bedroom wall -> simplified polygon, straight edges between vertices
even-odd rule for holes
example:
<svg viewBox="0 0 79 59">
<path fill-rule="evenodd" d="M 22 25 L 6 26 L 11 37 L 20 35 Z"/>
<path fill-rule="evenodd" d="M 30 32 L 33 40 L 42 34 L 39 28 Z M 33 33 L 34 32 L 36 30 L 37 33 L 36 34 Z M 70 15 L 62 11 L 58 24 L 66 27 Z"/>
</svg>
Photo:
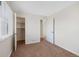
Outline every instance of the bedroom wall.
<svg viewBox="0 0 79 59">
<path fill-rule="evenodd" d="M 66 8 L 59 12 L 54 15 L 53 15 L 55 19 L 55 24 L 56 22 L 55 27 L 55 32 L 56 30 L 55 34 L 55 38 L 56 44 L 57 45 L 61 47 L 74 53 L 78 55 L 79 55 L 79 4 L 75 4 L 77 5 L 73 5 L 71 6 Z"/>
<path fill-rule="evenodd" d="M 9 36 L 3 40 L 3 38 L 1 42 L 0 40 L 0 57 L 9 57 L 11 55 L 13 48 L 13 35 Z"/>
<path fill-rule="evenodd" d="M 0 7 L 1 7 L 0 14 L 1 14 L 0 17 L 0 57 L 9 57 L 11 54 L 13 47 L 13 11 L 12 11 L 7 3 L 8 2 L 3 2 L 2 0 L 2 5 Z M 8 25 L 7 29 L 8 27 L 8 33 L 4 34 L 1 33 L 6 32 L 3 30 L 7 30 L 4 25 L 5 23 L 2 22 L 4 21 L 5 22 L 6 20 Z M 7 21 L 7 20 L 8 20 L 9 21 Z"/>
</svg>

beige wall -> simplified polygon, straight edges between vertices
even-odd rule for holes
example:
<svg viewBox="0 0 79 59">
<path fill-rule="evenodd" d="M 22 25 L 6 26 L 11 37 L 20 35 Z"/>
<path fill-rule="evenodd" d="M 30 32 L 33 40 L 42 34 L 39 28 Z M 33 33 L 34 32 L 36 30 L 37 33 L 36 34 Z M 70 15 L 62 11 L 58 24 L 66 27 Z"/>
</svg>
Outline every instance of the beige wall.
<svg viewBox="0 0 79 59">
<path fill-rule="evenodd" d="M 4 39 L 5 40 L 0 41 L 0 57 L 9 57 L 12 51 L 13 47 L 13 41 L 12 43 L 13 39 L 13 36 L 10 36 Z"/>
</svg>

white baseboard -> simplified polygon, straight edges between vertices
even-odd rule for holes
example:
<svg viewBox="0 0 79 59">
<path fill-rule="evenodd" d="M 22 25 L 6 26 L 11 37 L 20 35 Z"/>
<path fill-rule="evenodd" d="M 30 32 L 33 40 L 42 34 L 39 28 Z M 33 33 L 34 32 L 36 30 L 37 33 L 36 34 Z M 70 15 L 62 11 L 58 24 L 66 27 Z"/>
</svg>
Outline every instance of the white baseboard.
<svg viewBox="0 0 79 59">
<path fill-rule="evenodd" d="M 33 41 L 29 41 L 24 43 L 26 44 L 30 44 L 39 43 L 41 41 L 39 40 L 35 41 L 37 40 Z"/>
<path fill-rule="evenodd" d="M 12 53 L 12 50 L 11 50 L 8 57 L 10 57 Z"/>
<path fill-rule="evenodd" d="M 76 52 L 69 49 L 68 49 L 56 44 L 58 46 L 74 54 L 78 56 L 79 56 L 79 53 Z"/>
<path fill-rule="evenodd" d="M 53 41 L 51 41 L 46 38 L 46 41 L 51 42 L 49 43 L 53 44 Z"/>
<path fill-rule="evenodd" d="M 65 49 L 78 56 L 79 56 L 79 53 L 76 52 L 68 49 Z"/>
</svg>

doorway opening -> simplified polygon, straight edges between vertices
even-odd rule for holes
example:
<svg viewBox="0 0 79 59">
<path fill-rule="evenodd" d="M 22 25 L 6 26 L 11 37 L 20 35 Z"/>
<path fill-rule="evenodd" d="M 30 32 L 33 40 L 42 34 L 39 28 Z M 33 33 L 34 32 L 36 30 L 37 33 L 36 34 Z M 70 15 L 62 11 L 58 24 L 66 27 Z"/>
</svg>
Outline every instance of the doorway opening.
<svg viewBox="0 0 79 59">
<path fill-rule="evenodd" d="M 21 44 L 25 43 L 25 18 L 23 17 L 16 17 L 16 35 L 17 47 L 20 43 Z"/>
<path fill-rule="evenodd" d="M 43 20 L 40 20 L 40 38 L 42 42 L 43 39 Z"/>
</svg>

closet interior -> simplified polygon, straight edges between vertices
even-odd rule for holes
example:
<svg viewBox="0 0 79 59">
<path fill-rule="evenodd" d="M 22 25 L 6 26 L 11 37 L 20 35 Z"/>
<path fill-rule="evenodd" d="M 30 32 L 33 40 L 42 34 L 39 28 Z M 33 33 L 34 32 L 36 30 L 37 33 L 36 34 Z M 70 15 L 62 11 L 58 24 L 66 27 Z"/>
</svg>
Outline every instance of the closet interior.
<svg viewBox="0 0 79 59">
<path fill-rule="evenodd" d="M 21 42 L 25 42 L 25 18 L 23 17 L 17 17 L 16 20 L 17 18 L 16 23 L 16 30 L 17 36 L 16 34 L 17 38 L 17 43 Z"/>
</svg>

